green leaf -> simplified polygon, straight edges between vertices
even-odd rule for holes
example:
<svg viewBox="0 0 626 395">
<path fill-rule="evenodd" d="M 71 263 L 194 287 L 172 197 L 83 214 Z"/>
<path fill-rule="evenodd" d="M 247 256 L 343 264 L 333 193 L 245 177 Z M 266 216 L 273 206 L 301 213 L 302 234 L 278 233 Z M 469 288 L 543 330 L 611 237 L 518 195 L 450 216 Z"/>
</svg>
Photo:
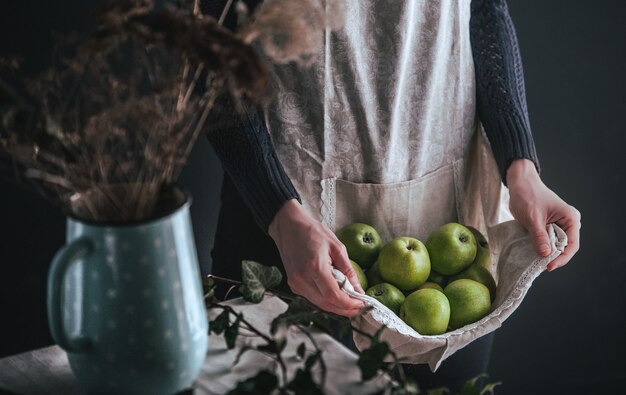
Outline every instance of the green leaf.
<svg viewBox="0 0 626 395">
<path fill-rule="evenodd" d="M 420 389 L 418 385 L 413 379 L 409 378 L 407 378 L 405 383 L 404 384 L 404 390 L 407 395 L 416 395 L 420 394 Z"/>
<path fill-rule="evenodd" d="M 228 349 L 232 349 L 236 346 L 235 345 L 239 332 L 239 327 L 241 320 L 241 316 L 237 316 L 237 318 L 233 324 L 228 327 L 225 331 L 225 338 L 226 344 Z"/>
<path fill-rule="evenodd" d="M 263 296 L 267 288 L 278 286 L 282 279 L 282 275 L 276 266 L 265 266 L 257 262 L 244 260 L 242 263 L 242 280 L 243 284 L 240 288 L 240 291 L 246 301 L 253 303 L 258 303 L 263 300 Z"/>
<path fill-rule="evenodd" d="M 481 387 L 479 381 L 483 379 L 489 378 L 487 374 L 483 373 L 467 381 L 462 387 L 459 394 L 462 395 L 486 395 L 488 394 L 493 395 L 495 387 L 502 384 L 501 382 L 489 383 Z"/>
<path fill-rule="evenodd" d="M 326 333 L 330 333 L 330 324 L 327 316 L 307 303 L 303 298 L 295 298 L 289 305 L 287 310 L 283 313 L 279 315 L 272 321 L 270 329 L 273 336 L 281 325 L 287 327 L 293 325 L 314 326 Z"/>
<path fill-rule="evenodd" d="M 362 378 L 365 382 L 375 376 L 385 357 L 389 352 L 389 345 L 385 342 L 373 342 L 370 348 L 363 350 L 360 354 L 358 361 L 358 365 L 361 371 Z"/>
<path fill-rule="evenodd" d="M 460 390 L 460 395 L 480 395 L 480 388 L 478 388 L 478 381 L 484 378 L 488 378 L 488 374 L 482 373 L 473 378 L 466 381 L 463 385 Z"/>
<path fill-rule="evenodd" d="M 211 301 L 215 300 L 215 283 L 213 279 L 208 277 L 204 277 L 202 280 L 203 295 L 204 295 L 205 300 Z"/>
<path fill-rule="evenodd" d="M 275 374 L 267 370 L 262 370 L 256 375 L 238 383 L 236 388 L 227 393 L 229 395 L 271 395 L 278 385 L 278 379 Z"/>
<path fill-rule="evenodd" d="M 279 343 L 273 340 L 272 339 L 269 343 L 263 344 L 260 345 L 256 347 L 256 349 L 262 352 L 266 352 L 272 354 L 277 354 L 281 352 L 280 348 Z"/>
<path fill-rule="evenodd" d="M 314 354 L 311 355 L 306 359 L 305 364 L 305 369 L 310 370 L 317 361 L 321 358 L 321 354 L 320 351 L 319 351 Z"/>
<path fill-rule="evenodd" d="M 502 382 L 497 382 L 493 383 L 490 383 L 486 385 L 485 386 L 481 391 L 479 395 L 484 395 L 488 394 L 493 395 L 495 387 L 502 384 Z"/>
<path fill-rule="evenodd" d="M 225 309 L 213 320 L 209 324 L 209 331 L 218 335 L 222 333 L 228 328 L 230 323 L 229 318 L 229 311 Z"/>
<path fill-rule="evenodd" d="M 301 359 L 303 359 L 306 351 L 306 345 L 303 341 L 298 347 L 296 352 L 297 356 Z"/>
<path fill-rule="evenodd" d="M 324 395 L 324 393 L 319 386 L 313 379 L 310 369 L 298 369 L 292 381 L 287 384 L 287 389 L 293 391 L 294 395 Z"/>
</svg>

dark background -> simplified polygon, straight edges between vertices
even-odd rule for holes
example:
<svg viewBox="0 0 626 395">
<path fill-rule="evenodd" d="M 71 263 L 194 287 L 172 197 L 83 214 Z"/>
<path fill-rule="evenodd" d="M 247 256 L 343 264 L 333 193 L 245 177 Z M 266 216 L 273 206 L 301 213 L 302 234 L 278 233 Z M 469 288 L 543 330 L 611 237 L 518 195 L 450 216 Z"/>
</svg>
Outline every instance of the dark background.
<svg viewBox="0 0 626 395">
<path fill-rule="evenodd" d="M 624 150 L 626 143 L 626 3 L 620 0 L 606 1 L 537 1 L 509 0 L 510 11 L 515 23 L 523 57 L 530 116 L 545 183 L 569 203 L 578 208 L 582 215 L 581 250 L 565 268 L 541 275 L 533 285 L 521 306 L 496 333 L 490 375 L 504 382 L 500 392 L 504 394 L 611 394 L 626 393 L 626 287 L 625 196 L 626 168 Z"/>
<path fill-rule="evenodd" d="M 492 379 L 502 381 L 497 394 L 571 394 L 624 393 L 626 389 L 626 281 L 626 224 L 624 187 L 620 184 L 626 180 L 626 167 L 623 162 L 626 143 L 626 3 L 622 0 L 591 1 L 553 0 L 545 2 L 509 0 L 511 14 L 515 22 L 524 62 L 530 116 L 545 183 L 582 213 L 581 249 L 567 267 L 538 277 L 520 308 L 497 331 L 489 374 Z M 50 344 L 45 317 L 45 281 L 49 261 L 64 241 L 64 219 L 58 211 L 39 198 L 6 181 L 0 181 L 0 357 Z M 31 0 L 4 0 L 0 6 L 0 54 L 21 53 L 28 71 L 35 72 L 48 64 L 52 39 L 51 31 L 83 30 L 89 27 L 88 15 L 93 2 L 73 0 L 46 2 Z M 199 255 L 205 273 L 210 265 L 209 254 L 219 201 L 221 170 L 206 141 L 202 139 L 194 151 L 180 182 L 195 196 L 192 212 Z"/>
</svg>

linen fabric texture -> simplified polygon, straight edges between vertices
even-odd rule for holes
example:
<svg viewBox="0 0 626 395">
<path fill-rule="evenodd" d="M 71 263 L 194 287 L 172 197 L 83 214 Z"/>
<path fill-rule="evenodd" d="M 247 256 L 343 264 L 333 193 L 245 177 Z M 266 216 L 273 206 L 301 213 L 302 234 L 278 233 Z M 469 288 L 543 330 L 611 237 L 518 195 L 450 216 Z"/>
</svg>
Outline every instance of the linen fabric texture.
<svg viewBox="0 0 626 395">
<path fill-rule="evenodd" d="M 388 184 L 413 180 L 467 156 L 470 141 L 476 126 L 476 88 L 470 37 L 470 0 L 413 0 L 391 1 L 362 0 L 346 2 L 346 23 L 340 31 L 326 31 L 324 44 L 315 64 L 307 68 L 291 65 L 274 66 L 273 91 L 277 93 L 266 110 L 265 116 L 274 147 L 287 174 L 300 194 L 304 206 L 317 218 L 321 218 L 321 180 L 332 178 L 359 183 Z"/>
</svg>

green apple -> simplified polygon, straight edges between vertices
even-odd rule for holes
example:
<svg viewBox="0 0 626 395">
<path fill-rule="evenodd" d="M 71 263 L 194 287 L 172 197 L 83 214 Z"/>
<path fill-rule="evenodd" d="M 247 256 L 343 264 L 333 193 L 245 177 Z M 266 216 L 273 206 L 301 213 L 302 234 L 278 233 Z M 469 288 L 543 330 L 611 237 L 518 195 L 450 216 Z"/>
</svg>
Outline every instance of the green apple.
<svg viewBox="0 0 626 395">
<path fill-rule="evenodd" d="M 490 272 L 479 264 L 478 263 L 474 263 L 458 274 L 450 278 L 450 282 L 460 279 L 470 279 L 478 282 L 484 285 L 489 289 L 491 299 L 492 303 L 495 298 L 496 292 L 496 284 L 494 279 Z"/>
<path fill-rule="evenodd" d="M 404 294 L 396 287 L 388 283 L 383 283 L 378 284 L 373 286 L 367 289 L 366 294 L 376 299 L 388 308 L 397 315 L 398 315 L 401 306 L 405 299 Z"/>
<path fill-rule="evenodd" d="M 430 257 L 433 270 L 444 275 L 453 275 L 461 271 L 470 265 L 475 259 L 477 247 L 475 238 L 471 231 L 463 225 L 456 223 L 448 223 L 433 231 L 427 240 L 426 244 Z"/>
<path fill-rule="evenodd" d="M 440 287 L 444 288 L 448 280 L 447 281 L 447 276 L 441 275 L 443 274 L 438 273 L 434 270 L 433 270 L 431 266 L 431 271 L 427 281 L 430 282 L 438 284 Z"/>
<path fill-rule="evenodd" d="M 477 252 L 473 264 L 478 264 L 488 270 L 492 269 L 491 268 L 491 263 L 490 256 L 489 245 L 486 239 L 483 234 L 476 229 L 472 227 L 468 226 L 468 227 L 475 237 L 477 245 Z"/>
<path fill-rule="evenodd" d="M 367 280 L 368 278 L 368 283 L 370 287 L 384 282 L 380 274 L 378 262 L 377 260 L 366 272 Z"/>
<path fill-rule="evenodd" d="M 344 227 L 337 232 L 337 237 L 346 247 L 349 258 L 358 263 L 363 269 L 367 269 L 375 262 L 381 248 L 382 242 L 378 232 L 372 226 L 361 223 L 354 223 Z"/>
<path fill-rule="evenodd" d="M 364 272 L 360 266 L 355 262 L 352 260 L 350 260 L 352 266 L 356 273 L 361 286 L 365 291 L 368 287 L 368 281 L 366 276 Z"/>
<path fill-rule="evenodd" d="M 477 321 L 486 316 L 491 311 L 491 304 L 489 290 L 486 286 L 476 281 L 468 279 L 459 279 L 449 283 L 444 290 L 444 294 L 449 300 L 451 312 L 449 325 L 454 329 L 456 329 Z"/>
<path fill-rule="evenodd" d="M 424 289 L 435 289 L 441 292 L 443 292 L 443 288 L 438 284 L 433 282 L 428 282 L 429 281 L 426 282 L 417 288 L 417 290 Z"/>
<path fill-rule="evenodd" d="M 385 244 L 381 250 L 379 256 L 378 261 L 381 277 L 387 282 L 392 284 L 403 291 L 409 291 L 414 290 L 426 281 L 430 273 L 430 261 L 428 252 L 423 243 L 416 239 L 408 237 L 398 237 Z"/>
<path fill-rule="evenodd" d="M 451 314 L 451 306 L 446 296 L 442 292 L 435 289 L 422 289 L 414 292 L 405 298 L 400 310 L 400 318 L 419 333 L 423 335 L 438 335 L 444 333 L 448 327 Z"/>
</svg>

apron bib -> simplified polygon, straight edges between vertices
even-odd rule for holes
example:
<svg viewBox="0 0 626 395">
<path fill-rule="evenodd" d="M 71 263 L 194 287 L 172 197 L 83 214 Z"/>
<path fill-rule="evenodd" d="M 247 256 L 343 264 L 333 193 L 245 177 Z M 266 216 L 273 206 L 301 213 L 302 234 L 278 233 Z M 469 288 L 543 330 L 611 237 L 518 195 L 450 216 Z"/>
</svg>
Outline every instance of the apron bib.
<svg viewBox="0 0 626 395">
<path fill-rule="evenodd" d="M 354 0 L 347 2 L 347 19 L 343 28 L 335 32 L 327 31 L 321 54 L 313 67 L 303 68 L 293 65 L 281 65 L 274 68 L 275 99 L 266 110 L 266 118 L 274 146 L 285 169 L 301 196 L 305 207 L 334 230 L 343 224 L 324 217 L 328 210 L 324 189 L 336 180 L 339 190 L 343 182 L 358 184 L 377 184 L 373 189 L 390 196 L 395 189 L 403 189 L 406 183 L 420 183 L 419 179 L 431 177 L 438 191 L 447 195 L 454 191 L 453 169 L 459 170 L 469 155 L 470 141 L 476 129 L 474 68 L 469 37 L 470 0 Z M 446 218 L 457 218 L 447 207 L 439 207 L 447 210 Z M 341 207 L 335 214 L 348 215 Z M 436 177 L 436 173 L 445 174 L 446 178 Z"/>
</svg>

